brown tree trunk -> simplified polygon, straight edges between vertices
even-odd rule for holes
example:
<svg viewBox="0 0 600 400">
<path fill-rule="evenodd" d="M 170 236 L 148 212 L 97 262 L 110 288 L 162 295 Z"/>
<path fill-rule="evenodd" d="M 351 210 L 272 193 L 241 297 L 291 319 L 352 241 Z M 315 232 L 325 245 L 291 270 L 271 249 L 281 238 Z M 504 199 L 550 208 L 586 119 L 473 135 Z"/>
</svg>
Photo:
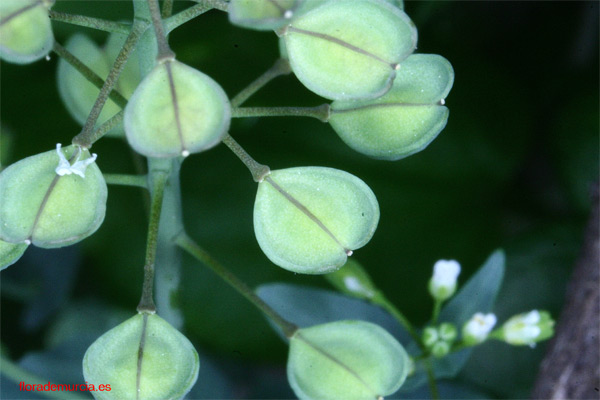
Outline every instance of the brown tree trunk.
<svg viewBox="0 0 600 400">
<path fill-rule="evenodd" d="M 586 233 L 582 249 L 567 290 L 566 302 L 556 328 L 556 334 L 542 363 L 532 395 L 533 399 L 600 399 L 600 344 L 599 340 L 600 312 L 600 248 L 599 225 L 599 189 L 596 185 L 593 196 L 594 199 L 590 221 Z"/>
</svg>

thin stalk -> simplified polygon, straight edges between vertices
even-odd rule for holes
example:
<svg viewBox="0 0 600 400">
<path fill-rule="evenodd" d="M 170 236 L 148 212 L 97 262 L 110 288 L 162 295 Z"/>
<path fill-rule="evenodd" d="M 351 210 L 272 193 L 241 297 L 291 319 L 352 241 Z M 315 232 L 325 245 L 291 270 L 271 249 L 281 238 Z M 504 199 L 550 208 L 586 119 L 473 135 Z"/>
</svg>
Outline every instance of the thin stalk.
<svg viewBox="0 0 600 400">
<path fill-rule="evenodd" d="M 180 12 L 176 14 L 171 16 L 163 21 L 164 28 L 167 33 L 169 33 L 178 27 L 204 13 L 214 8 L 210 5 L 205 3 L 199 3 Z"/>
<path fill-rule="evenodd" d="M 419 347 L 424 352 L 424 347 L 418 334 L 416 330 L 410 322 L 403 313 L 398 310 L 381 292 L 378 292 L 377 295 L 372 298 L 371 302 L 381 307 L 390 313 L 404 328 L 410 335 L 413 340 Z"/>
<path fill-rule="evenodd" d="M 328 104 L 324 104 L 316 107 L 254 107 L 232 108 L 232 118 L 264 117 L 294 116 L 299 117 L 310 117 L 318 119 L 323 122 L 327 122 L 329 120 L 330 112 L 330 108 Z"/>
<path fill-rule="evenodd" d="M 42 378 L 24 369 L 12 361 L 2 356 L 0 359 L 1 370 L 1 374 L 17 384 L 23 383 L 29 385 L 47 385 L 50 380 L 46 378 Z M 65 398 L 64 392 L 58 391 L 41 391 L 40 394 L 49 398 L 61 399 Z M 84 400 L 89 398 L 75 392 L 69 392 L 69 399 Z"/>
<path fill-rule="evenodd" d="M 297 331 L 298 327 L 285 319 L 255 294 L 253 290 L 249 287 L 229 270 L 221 264 L 197 244 L 185 233 L 181 233 L 175 240 L 177 245 L 208 267 L 237 291 L 274 322 L 282 331 L 288 339 Z"/>
<path fill-rule="evenodd" d="M 154 301 L 153 295 L 155 262 L 157 249 L 159 226 L 163 204 L 164 191 L 167 182 L 168 174 L 164 172 L 159 172 L 152 175 L 151 205 L 147 240 L 144 271 L 144 277 L 142 294 L 140 302 L 137 308 L 137 312 L 147 312 L 152 313 L 156 312 L 156 307 Z"/>
<path fill-rule="evenodd" d="M 158 49 L 157 61 L 173 60 L 175 58 L 175 54 L 169 47 L 165 31 L 164 30 L 160 11 L 158 3 L 158 0 L 147 0 L 150 13 L 156 36 L 157 43 Z"/>
<path fill-rule="evenodd" d="M 289 74 L 291 70 L 288 60 L 279 58 L 269 69 L 236 95 L 235 97 L 231 99 L 231 107 L 238 107 L 259 90 L 276 77 Z"/>
<path fill-rule="evenodd" d="M 52 10 L 49 11 L 49 16 L 52 20 L 90 28 L 104 31 L 114 33 L 129 34 L 131 28 L 130 24 L 112 21 L 91 17 L 66 13 Z"/>
<path fill-rule="evenodd" d="M 88 142 L 90 146 L 105 135 L 112 129 L 118 125 L 123 121 L 124 114 L 124 110 L 119 111 L 119 112 L 96 128 L 89 137 Z"/>
<path fill-rule="evenodd" d="M 255 182 L 261 182 L 270 172 L 270 168 L 267 166 L 259 163 L 250 156 L 229 134 L 225 134 L 225 135 L 222 141 L 246 166 L 250 171 L 252 175 Z"/>
<path fill-rule="evenodd" d="M 147 27 L 147 23 L 139 20 L 135 20 L 131 31 L 113 65 L 90 113 L 82 130 L 82 132 L 73 139 L 73 143 L 88 149 L 91 145 L 90 140 L 93 139 L 93 128 L 109 95 L 116 83 L 120 74 L 124 67 L 128 59 L 130 54 L 134 49 L 140 37 Z"/>
<path fill-rule="evenodd" d="M 433 372 L 433 368 L 431 364 L 430 359 L 426 359 L 423 361 L 425 369 L 432 398 L 432 400 L 439 400 L 440 398 L 436 380 Z"/>
<path fill-rule="evenodd" d="M 443 303 L 443 301 L 436 299 L 435 298 L 434 305 L 434 306 L 432 314 L 432 324 L 435 325 L 436 325 L 441 311 L 441 307 Z"/>
<path fill-rule="evenodd" d="M 174 0 L 163 0 L 163 4 L 161 12 L 161 19 L 165 19 L 171 16 L 173 7 L 173 4 Z"/>
<path fill-rule="evenodd" d="M 209 6 L 212 8 L 217 9 L 221 11 L 228 12 L 228 9 L 229 5 L 228 1 L 222 0 L 191 0 L 200 4 L 204 4 Z"/>
<path fill-rule="evenodd" d="M 56 41 L 53 45 L 53 50 L 56 54 L 64 59 L 90 82 L 100 89 L 104 86 L 104 80 L 74 55 Z M 116 90 L 110 92 L 110 99 L 114 101 L 120 108 L 126 108 L 127 100 L 123 95 Z"/>
<path fill-rule="evenodd" d="M 143 175 L 116 174 L 111 174 L 105 173 L 103 175 L 105 180 L 107 184 L 127 186 L 138 187 L 148 189 L 148 185 L 147 176 Z"/>
</svg>

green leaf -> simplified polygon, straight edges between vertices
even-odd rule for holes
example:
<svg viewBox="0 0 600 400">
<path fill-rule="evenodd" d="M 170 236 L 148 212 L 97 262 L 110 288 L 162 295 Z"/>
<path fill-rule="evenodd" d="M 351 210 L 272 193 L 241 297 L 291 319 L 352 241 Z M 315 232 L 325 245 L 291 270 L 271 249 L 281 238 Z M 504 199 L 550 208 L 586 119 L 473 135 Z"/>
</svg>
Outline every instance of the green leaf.
<svg viewBox="0 0 600 400">
<path fill-rule="evenodd" d="M 0 240 L 0 271 L 4 269 L 18 261 L 26 250 L 28 246 L 26 243 L 17 244 L 10 243 Z"/>
<path fill-rule="evenodd" d="M 316 274 L 328 273 L 341 267 L 354 250 L 364 246 L 373 236 L 379 220 L 379 208 L 374 194 L 362 180 L 344 171 L 322 167 L 299 167 L 273 171 L 259 184 L 254 210 L 254 228 L 259 245 L 271 261 L 283 268 L 299 273 Z"/>
<path fill-rule="evenodd" d="M 402 63 L 392 88 L 386 95 L 374 100 L 334 101 L 331 106 L 330 124 L 343 141 L 353 149 L 371 157 L 388 160 L 396 160 L 406 157 L 422 150 L 433 141 L 445 126 L 449 115 L 448 108 L 442 105 L 451 88 L 454 80 L 454 73 L 451 65 L 446 59 L 438 55 L 417 54 L 410 56 Z"/>
<path fill-rule="evenodd" d="M 395 77 L 398 64 L 412 53 L 416 45 L 417 32 L 413 24 L 404 12 L 382 0 L 340 0 L 325 3 L 298 17 L 283 32 L 292 69 L 298 78 L 307 88 L 321 96 L 332 99 L 351 99 L 379 97 L 389 90 Z"/>
</svg>

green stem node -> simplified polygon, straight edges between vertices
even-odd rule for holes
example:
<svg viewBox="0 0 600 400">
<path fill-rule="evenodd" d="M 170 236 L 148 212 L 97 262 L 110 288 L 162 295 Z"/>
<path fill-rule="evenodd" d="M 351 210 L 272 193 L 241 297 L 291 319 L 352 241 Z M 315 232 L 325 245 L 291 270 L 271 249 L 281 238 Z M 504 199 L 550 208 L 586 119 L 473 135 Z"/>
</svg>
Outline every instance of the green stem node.
<svg viewBox="0 0 600 400">
<path fill-rule="evenodd" d="M 259 163 L 250 156 L 229 134 L 225 134 L 222 141 L 233 153 L 237 155 L 239 159 L 243 162 L 250 171 L 252 175 L 255 182 L 261 182 L 266 176 L 270 174 L 270 168 L 267 166 Z"/>
</svg>

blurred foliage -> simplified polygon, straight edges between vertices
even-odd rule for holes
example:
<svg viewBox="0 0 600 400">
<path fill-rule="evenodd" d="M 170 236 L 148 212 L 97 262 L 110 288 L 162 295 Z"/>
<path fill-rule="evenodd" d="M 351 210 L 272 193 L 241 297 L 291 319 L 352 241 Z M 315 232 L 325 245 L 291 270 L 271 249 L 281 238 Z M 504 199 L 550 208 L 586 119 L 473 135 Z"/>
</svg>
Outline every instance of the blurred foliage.
<svg viewBox="0 0 600 400">
<path fill-rule="evenodd" d="M 381 207 L 381 223 L 372 241 L 354 254 L 389 298 L 419 326 L 429 319 L 432 303 L 425 288 L 435 260 L 453 257 L 464 266 L 460 282 L 464 282 L 494 248 L 504 247 L 507 258 L 506 278 L 497 300 L 499 319 L 533 308 L 543 308 L 559 315 L 564 289 L 580 245 L 589 208 L 588 187 L 598 180 L 598 2 L 407 2 L 404 7 L 419 29 L 418 52 L 441 54 L 451 62 L 457 77 L 447 103 L 451 113 L 447 127 L 427 149 L 398 163 L 371 160 L 346 147 L 327 124 L 297 117 L 235 120 L 230 133 L 258 160 L 274 169 L 312 165 L 340 168 L 361 177 L 375 192 Z M 56 350 L 58 335 L 67 335 L 72 326 L 80 301 L 91 301 L 107 308 L 134 311 L 140 294 L 146 230 L 145 197 L 138 188 L 110 187 L 106 221 L 96 234 L 72 250 L 27 251 L 25 257 L 2 273 L 2 339 L 12 358 L 30 364 L 39 352 Z M 222 377 L 213 397 L 291 397 L 283 371 L 287 348 L 256 310 L 212 273 L 185 256 L 182 297 L 186 322 L 185 333 L 205 359 L 215 360 L 214 368 L 201 369 Z M 327 288 L 323 277 L 294 275 L 275 266 L 262 254 L 253 235 L 252 214 L 256 185 L 243 165 L 223 145 L 185 160 L 182 172 L 185 224 L 191 236 L 253 287 L 274 281 Z M 1 63 L 0 157 L 4 167 L 24 157 L 52 149 L 57 142 L 68 143 L 80 129 L 60 101 L 55 81 L 57 59 L 22 66 Z M 175 30 L 169 38 L 178 59 L 214 77 L 231 97 L 268 68 L 278 56 L 276 35 L 232 27 L 223 13 L 213 11 Z M 526 397 L 545 347 L 509 349 L 502 343 L 490 343 L 476 350 L 455 385 L 447 388 L 456 397 Z M 310 93 L 292 75 L 276 80 L 248 102 L 248 106 L 317 105 L 326 101 Z M 132 12 L 129 1 L 58 1 L 54 9 L 117 20 L 130 19 Z M 138 162 L 124 143 L 107 138 L 94 146 L 102 172 L 136 172 Z M 85 32 L 102 45 L 107 34 L 54 22 L 55 36 L 62 44 L 75 32 Z M 193 3 L 177 1 L 176 11 Z M 79 321 L 82 331 L 89 332 L 85 320 Z M 57 321 L 72 321 L 58 330 Z M 10 389 L 3 378 L 3 394 Z M 58 367 L 45 364 L 48 371 Z"/>
</svg>

